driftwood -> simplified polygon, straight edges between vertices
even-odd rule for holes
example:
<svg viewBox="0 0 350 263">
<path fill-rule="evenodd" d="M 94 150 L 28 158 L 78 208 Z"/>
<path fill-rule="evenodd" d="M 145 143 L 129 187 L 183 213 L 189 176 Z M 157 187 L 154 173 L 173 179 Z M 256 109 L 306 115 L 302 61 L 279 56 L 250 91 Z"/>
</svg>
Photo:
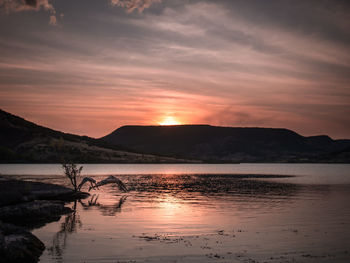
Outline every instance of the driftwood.
<svg viewBox="0 0 350 263">
<path fill-rule="evenodd" d="M 126 192 L 128 191 L 124 183 L 119 179 L 113 176 L 109 176 L 109 177 L 97 183 L 93 186 L 89 188 L 89 192 L 92 189 L 94 189 L 107 184 L 115 183 L 121 191 Z"/>
<path fill-rule="evenodd" d="M 88 177 L 84 177 L 80 184 L 78 185 L 77 190 L 80 191 L 83 185 L 88 182 L 90 183 L 90 190 L 95 184 L 96 186 L 96 180 L 92 178 Z"/>
<path fill-rule="evenodd" d="M 79 185 L 78 187 L 78 191 L 80 191 L 80 190 L 85 183 L 90 183 L 89 191 L 92 189 L 94 189 L 104 185 L 109 184 L 115 183 L 121 191 L 126 192 L 128 191 L 126 186 L 125 185 L 121 180 L 114 176 L 110 176 L 105 179 L 98 182 L 97 181 L 90 177 L 84 177 L 82 181 Z"/>
</svg>

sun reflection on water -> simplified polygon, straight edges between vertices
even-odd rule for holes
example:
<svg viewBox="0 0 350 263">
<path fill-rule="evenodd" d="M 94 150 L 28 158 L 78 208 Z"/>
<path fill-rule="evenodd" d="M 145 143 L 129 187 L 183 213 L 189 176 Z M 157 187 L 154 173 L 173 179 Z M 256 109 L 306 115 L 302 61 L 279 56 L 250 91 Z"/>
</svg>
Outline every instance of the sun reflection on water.
<svg viewBox="0 0 350 263">
<path fill-rule="evenodd" d="M 59 223 L 48 224 L 45 230 L 35 230 L 42 237 L 47 237 L 45 244 L 53 248 L 40 259 L 50 262 L 60 259 L 65 262 L 68 258 L 75 262 L 83 261 L 82 254 L 90 262 L 99 262 L 103 259 L 107 262 L 114 262 L 119 259 L 146 262 L 152 256 L 160 262 L 169 262 L 169 256 L 183 254 L 196 256 L 202 262 L 208 262 L 208 255 L 223 255 L 231 262 L 241 258 L 241 254 L 235 258 L 235 252 L 244 250 L 264 255 L 270 251 L 282 253 L 305 249 L 315 253 L 319 247 L 325 248 L 322 242 L 329 242 L 331 246 L 327 253 L 332 253 L 332 247 L 344 249 L 349 232 L 343 222 L 348 222 L 349 209 L 344 205 L 344 201 L 349 195 L 346 191 L 337 200 L 327 186 L 301 186 L 292 184 L 263 181 L 253 176 L 221 175 L 197 175 L 189 174 L 175 175 L 171 174 L 155 175 L 145 175 L 120 175 L 130 190 L 125 196 L 114 187 L 110 185 L 97 191 L 92 191 L 89 199 L 82 200 L 73 207 L 75 212 L 62 218 Z M 79 222 L 76 228 L 69 227 L 71 222 Z M 58 227 L 53 239 L 49 234 Z M 326 234 L 321 229 L 333 229 Z M 339 207 L 346 212 L 337 213 Z M 340 222 L 335 224 L 332 218 L 336 218 Z M 327 236 L 335 236 L 330 239 L 321 239 Z M 314 240 L 320 240 L 320 245 L 315 244 Z M 330 213 L 328 217 L 324 214 L 325 210 Z M 180 262 L 193 262 L 189 260 Z"/>
</svg>

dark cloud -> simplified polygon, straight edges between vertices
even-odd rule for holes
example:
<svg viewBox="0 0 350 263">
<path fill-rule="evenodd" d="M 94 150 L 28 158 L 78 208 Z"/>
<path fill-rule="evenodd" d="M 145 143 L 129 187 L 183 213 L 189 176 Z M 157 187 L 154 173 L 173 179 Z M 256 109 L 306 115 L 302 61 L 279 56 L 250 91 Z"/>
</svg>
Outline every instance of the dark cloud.
<svg viewBox="0 0 350 263">
<path fill-rule="evenodd" d="M 55 9 L 52 4 L 49 3 L 49 0 L 0 0 L 0 9 L 5 11 L 6 12 L 10 13 L 11 12 L 17 12 L 29 10 L 34 10 L 39 11 L 37 10 L 43 9 L 52 13 L 55 13 Z"/>
<path fill-rule="evenodd" d="M 32 10 L 34 11 L 38 11 L 42 9 L 49 12 L 50 13 L 50 17 L 49 24 L 54 25 L 58 24 L 57 23 L 56 15 L 56 11 L 53 5 L 49 3 L 49 0 L 0 0 L 0 10 L 1 10 L 7 13 L 15 12 L 28 11 Z"/>
<path fill-rule="evenodd" d="M 25 0 L 25 4 L 30 6 L 35 7 L 37 6 L 37 0 Z"/>
<path fill-rule="evenodd" d="M 44 10 L 49 12 L 50 14 L 49 24 L 54 25 L 58 24 L 57 23 L 56 10 L 50 0 L 0 0 L 0 10 L 6 13 L 18 12 L 31 10 L 34 11 Z M 163 0 L 108 0 L 111 6 L 115 6 L 124 8 L 127 12 L 132 13 L 135 9 L 141 12 L 145 9 L 150 7 L 153 3 L 161 3 Z M 61 20 L 63 16 L 60 15 Z"/>
<path fill-rule="evenodd" d="M 242 0 L 223 0 L 222 2 L 226 4 L 235 16 L 243 17 L 247 20 L 260 25 L 265 25 L 269 27 L 278 28 L 291 32 L 298 32 L 307 35 L 311 34 L 320 38 L 329 39 L 348 45 L 350 44 L 350 2 L 345 0 L 312 0 L 306 1 L 284 0 L 272 0 L 268 1 L 252 0 L 248 1 Z"/>
</svg>

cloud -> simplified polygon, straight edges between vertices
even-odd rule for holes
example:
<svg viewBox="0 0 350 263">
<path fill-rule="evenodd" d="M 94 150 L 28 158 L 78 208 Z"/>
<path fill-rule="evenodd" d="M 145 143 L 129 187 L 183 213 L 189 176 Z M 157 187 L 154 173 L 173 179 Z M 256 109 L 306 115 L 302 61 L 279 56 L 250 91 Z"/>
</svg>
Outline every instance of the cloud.
<svg viewBox="0 0 350 263">
<path fill-rule="evenodd" d="M 57 19 L 55 15 L 51 15 L 50 18 L 49 24 L 52 25 L 57 25 Z"/>
<path fill-rule="evenodd" d="M 52 25 L 57 25 L 57 20 L 55 7 L 49 2 L 51 0 L 0 0 L 0 11 L 4 12 L 8 14 L 10 13 L 26 11 L 37 11 L 44 10 L 50 13 L 49 24 Z M 163 0 L 109 0 L 111 5 L 121 7 L 126 9 L 128 13 L 130 13 L 137 9 L 141 13 L 144 9 L 148 8 L 155 3 L 159 3 Z M 62 15 L 59 17 L 62 19 Z"/>
<path fill-rule="evenodd" d="M 133 12 L 136 8 L 139 12 L 141 12 L 145 9 L 150 7 L 153 3 L 159 3 L 163 0 L 110 0 L 111 5 L 114 6 L 118 6 L 126 9 L 128 13 L 129 12 Z"/>
<path fill-rule="evenodd" d="M 35 11 L 44 10 L 49 12 L 50 13 L 50 17 L 49 24 L 54 25 L 58 24 L 57 23 L 56 15 L 56 11 L 52 4 L 49 3 L 49 0 L 0 0 L 0 10 L 5 11 L 3 12 L 8 13 L 26 11 Z"/>
<path fill-rule="evenodd" d="M 83 7 L 73 1 L 58 1 L 48 0 L 57 10 L 56 18 L 59 24 L 61 10 L 66 11 L 68 23 L 58 31 L 44 27 L 44 33 L 36 29 L 36 23 L 14 23 L 22 20 L 18 15 L 1 18 L 5 21 L 0 27 L 2 34 L 0 41 L 0 105 L 7 110 L 51 127 L 70 132 L 99 137 L 119 126 L 127 124 L 156 124 L 169 114 L 184 123 L 207 123 L 215 125 L 237 126 L 287 127 L 304 135 L 329 134 L 336 138 L 350 138 L 349 114 L 350 55 L 347 37 L 349 30 L 340 30 L 340 25 L 350 28 L 338 18 L 338 13 L 322 9 L 318 13 L 307 4 L 304 10 L 298 5 L 293 9 L 292 0 L 289 5 L 273 8 L 256 0 L 246 1 L 219 0 L 215 1 L 194 0 L 162 1 L 160 5 L 153 1 L 104 0 L 78 1 L 87 5 Z M 47 12 L 35 2 L 27 2 L 29 13 Z M 343 37 L 324 29 L 330 19 Z M 293 27 L 291 11 L 301 17 L 293 22 L 299 27 Z M 157 12 L 145 12 L 139 15 L 142 10 L 147 11 L 157 6 Z M 260 10 L 261 6 L 265 8 L 265 13 Z"/>
<path fill-rule="evenodd" d="M 0 9 L 3 10 L 8 13 L 13 12 L 17 12 L 31 10 L 39 11 L 39 10 L 43 9 L 50 12 L 54 15 L 56 13 L 54 8 L 52 4 L 50 4 L 48 0 L 0 0 Z"/>
</svg>

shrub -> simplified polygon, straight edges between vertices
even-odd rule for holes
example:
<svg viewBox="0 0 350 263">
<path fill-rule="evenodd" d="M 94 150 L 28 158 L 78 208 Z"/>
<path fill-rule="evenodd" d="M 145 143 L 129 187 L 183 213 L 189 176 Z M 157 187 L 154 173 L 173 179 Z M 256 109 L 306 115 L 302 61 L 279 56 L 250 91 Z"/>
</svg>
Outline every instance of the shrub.
<svg viewBox="0 0 350 263">
<path fill-rule="evenodd" d="M 64 173 L 67 178 L 69 178 L 70 181 L 73 187 L 75 192 L 79 191 L 78 190 L 77 180 L 80 176 L 83 166 L 78 167 L 76 164 L 72 163 L 68 164 L 62 164 L 62 168 L 64 169 Z"/>
</svg>

